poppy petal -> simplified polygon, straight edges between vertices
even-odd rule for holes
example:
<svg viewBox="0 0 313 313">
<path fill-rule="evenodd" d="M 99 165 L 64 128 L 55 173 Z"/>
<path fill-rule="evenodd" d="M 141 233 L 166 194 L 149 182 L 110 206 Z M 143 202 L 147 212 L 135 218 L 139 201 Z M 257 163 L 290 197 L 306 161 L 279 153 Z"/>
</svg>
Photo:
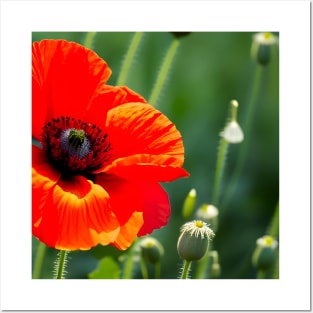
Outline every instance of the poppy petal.
<svg viewBox="0 0 313 313">
<path fill-rule="evenodd" d="M 137 236 L 143 236 L 152 233 L 154 229 L 158 229 L 166 225 L 170 216 L 170 205 L 167 193 L 165 191 L 159 184 L 155 183 L 141 183 L 139 187 L 143 196 L 143 212 L 144 224 L 140 230 Z"/>
<path fill-rule="evenodd" d="M 143 224 L 143 216 L 142 212 L 134 212 L 128 221 L 122 226 L 121 227 L 120 232 L 118 236 L 114 242 L 112 244 L 116 247 L 121 250 L 125 250 L 126 249 L 130 246 L 137 236 L 138 232 L 138 225 Z"/>
<path fill-rule="evenodd" d="M 107 245 L 115 240 L 119 232 L 119 224 L 116 218 L 111 212 L 109 204 L 109 197 L 105 190 L 100 186 L 95 184 L 81 176 L 72 176 L 71 178 L 59 180 L 49 195 L 46 200 L 44 209 L 42 213 L 41 220 L 34 235 L 40 237 L 40 240 L 58 249 L 73 250 L 79 249 L 83 250 L 88 249 L 98 244 Z"/>
<path fill-rule="evenodd" d="M 131 102 L 135 102 L 146 103 L 145 99 L 141 96 L 125 86 L 119 87 L 104 85 L 100 93 L 96 95 L 93 100 L 91 105 L 86 109 L 86 115 L 85 119 L 90 123 L 95 124 L 103 129 L 105 128 L 107 111 L 117 106 L 127 103 Z"/>
<path fill-rule="evenodd" d="M 33 98 L 32 102 L 33 108 L 33 127 L 32 132 L 34 137 L 38 140 L 42 128 L 46 123 L 54 117 L 67 116 L 71 116 L 77 118 L 83 118 L 80 113 L 85 111 L 95 98 L 102 90 L 111 73 L 107 63 L 94 52 L 76 43 L 63 40 L 41 40 L 43 41 L 33 43 L 32 54 L 32 70 L 33 86 L 32 92 Z"/>
<path fill-rule="evenodd" d="M 108 174 L 111 174 L 128 179 L 159 182 L 167 182 L 183 177 L 187 177 L 190 175 L 187 171 L 180 167 L 180 160 L 176 158 L 171 156 L 161 155 L 154 155 L 140 154 L 118 159 L 114 161 L 102 171 Z"/>
<path fill-rule="evenodd" d="M 50 190 L 54 188 L 61 175 L 61 173 L 52 168 L 48 162 L 46 155 L 43 150 L 37 147 L 32 146 L 32 209 L 32 223 L 33 227 L 40 222 L 45 202 L 49 194 Z M 36 231 L 34 227 L 32 231 Z"/>
<path fill-rule="evenodd" d="M 148 104 L 138 103 L 128 103 L 114 108 L 109 111 L 107 117 L 107 131 L 113 150 L 112 161 L 118 158 L 124 157 L 136 154 L 146 154 L 170 156 L 176 158 L 179 166 L 183 165 L 184 157 L 184 149 L 181 135 L 172 122 L 159 111 Z"/>
<path fill-rule="evenodd" d="M 128 222 L 134 212 L 143 212 L 144 225 L 137 224 L 137 231 L 142 235 L 149 233 L 156 229 L 166 225 L 170 214 L 170 206 L 167 194 L 164 190 L 158 183 L 152 182 L 130 181 L 124 180 L 118 177 L 103 174 L 99 174 L 96 179 L 96 182 L 102 186 L 107 191 L 110 196 L 110 202 L 112 210 L 122 226 Z"/>
</svg>

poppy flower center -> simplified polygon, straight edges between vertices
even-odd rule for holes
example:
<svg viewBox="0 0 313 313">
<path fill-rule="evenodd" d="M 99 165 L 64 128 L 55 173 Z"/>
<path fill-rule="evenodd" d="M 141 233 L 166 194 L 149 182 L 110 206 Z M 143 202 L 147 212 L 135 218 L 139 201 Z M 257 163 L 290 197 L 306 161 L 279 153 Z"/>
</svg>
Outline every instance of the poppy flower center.
<svg viewBox="0 0 313 313">
<path fill-rule="evenodd" d="M 108 140 L 108 135 L 104 132 L 96 125 L 81 121 L 74 118 L 61 116 L 63 117 L 53 119 L 44 126 L 41 138 L 41 142 L 43 147 L 54 166 L 56 167 L 64 173 L 86 173 L 90 174 L 99 172 L 110 159 L 111 157 L 110 151 L 112 150 L 111 144 Z"/>
<path fill-rule="evenodd" d="M 73 128 L 71 129 L 64 130 L 60 138 L 60 141 L 62 149 L 68 152 L 70 156 L 75 156 L 79 159 L 81 159 L 87 156 L 90 151 L 90 143 L 83 130 L 78 130 Z"/>
</svg>

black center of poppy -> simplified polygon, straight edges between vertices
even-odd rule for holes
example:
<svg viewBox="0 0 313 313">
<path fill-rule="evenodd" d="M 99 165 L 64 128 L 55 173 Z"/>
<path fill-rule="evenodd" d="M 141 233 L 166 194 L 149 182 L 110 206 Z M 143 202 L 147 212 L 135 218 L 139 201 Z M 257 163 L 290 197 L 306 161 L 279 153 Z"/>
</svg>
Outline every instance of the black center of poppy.
<svg viewBox="0 0 313 313">
<path fill-rule="evenodd" d="M 63 172 L 65 174 L 80 174 L 87 175 L 99 172 L 111 158 L 110 150 L 112 150 L 110 142 L 108 140 L 108 135 L 101 129 L 95 125 L 78 120 L 74 118 L 66 117 L 62 116 L 61 118 L 55 118 L 44 126 L 41 138 L 42 145 L 53 165 Z"/>
</svg>

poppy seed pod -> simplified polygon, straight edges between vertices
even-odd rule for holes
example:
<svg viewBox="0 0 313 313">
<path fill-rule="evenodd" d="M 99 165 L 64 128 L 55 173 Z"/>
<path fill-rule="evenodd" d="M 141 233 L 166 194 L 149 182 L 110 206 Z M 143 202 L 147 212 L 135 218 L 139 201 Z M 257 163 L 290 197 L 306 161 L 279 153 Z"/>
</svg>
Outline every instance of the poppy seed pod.
<svg viewBox="0 0 313 313">
<path fill-rule="evenodd" d="M 267 270 L 271 268 L 275 263 L 276 257 L 276 252 L 278 244 L 278 243 L 273 237 L 269 236 L 264 236 L 260 238 L 259 238 L 256 243 L 257 245 L 252 257 L 252 262 L 255 267 L 262 270 Z"/>
<path fill-rule="evenodd" d="M 189 261 L 193 261 L 201 259 L 206 253 L 208 249 L 209 242 L 214 235 L 214 232 L 209 228 L 205 222 L 198 220 L 194 220 L 196 221 L 189 222 L 183 225 L 181 229 L 181 234 L 178 240 L 177 246 L 177 250 L 180 257 L 185 260 Z"/>
<path fill-rule="evenodd" d="M 153 264 L 160 262 L 161 257 L 164 253 L 164 251 L 163 247 L 159 241 L 154 238 L 150 237 L 145 237 L 140 243 L 140 252 L 143 259 Z"/>
<path fill-rule="evenodd" d="M 251 48 L 251 54 L 254 59 L 261 65 L 265 66 L 266 65 L 270 62 L 271 54 L 271 50 L 273 45 L 278 44 L 278 39 L 276 36 L 269 32 L 262 32 L 264 33 L 259 33 L 255 34 L 253 38 L 253 42 Z"/>
<path fill-rule="evenodd" d="M 261 44 L 261 46 L 260 44 L 257 51 L 257 55 L 256 57 L 259 64 L 263 65 L 267 65 L 269 63 L 271 54 L 270 47 L 269 45 L 265 45 Z"/>
</svg>

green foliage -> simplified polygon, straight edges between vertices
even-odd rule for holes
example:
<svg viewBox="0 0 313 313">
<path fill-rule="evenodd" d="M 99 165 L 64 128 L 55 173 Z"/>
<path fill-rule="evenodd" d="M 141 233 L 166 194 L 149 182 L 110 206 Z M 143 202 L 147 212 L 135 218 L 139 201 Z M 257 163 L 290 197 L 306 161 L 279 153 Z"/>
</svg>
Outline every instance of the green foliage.
<svg viewBox="0 0 313 313">
<path fill-rule="evenodd" d="M 99 263 L 98 268 L 92 272 L 88 274 L 88 278 L 93 279 L 119 279 L 121 271 L 118 263 L 111 257 L 104 257 Z"/>
</svg>

